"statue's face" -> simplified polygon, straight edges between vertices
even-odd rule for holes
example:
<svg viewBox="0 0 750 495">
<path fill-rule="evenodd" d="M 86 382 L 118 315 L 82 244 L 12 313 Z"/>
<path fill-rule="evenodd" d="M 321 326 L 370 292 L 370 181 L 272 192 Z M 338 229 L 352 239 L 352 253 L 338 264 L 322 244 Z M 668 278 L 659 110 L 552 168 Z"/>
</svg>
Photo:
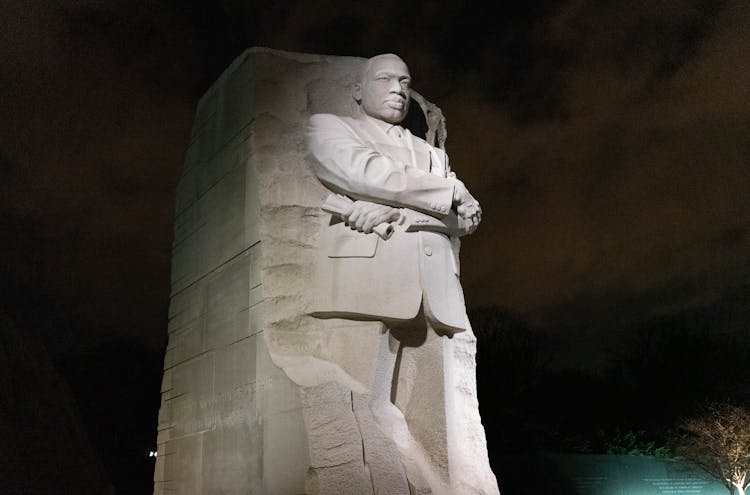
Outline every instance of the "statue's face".
<svg viewBox="0 0 750 495">
<path fill-rule="evenodd" d="M 378 119 L 394 124 L 400 123 L 405 117 L 408 111 L 410 96 L 410 76 L 407 65 L 395 55 L 385 55 L 373 58 L 369 63 L 369 67 L 365 72 L 360 83 L 355 86 L 355 97 L 361 104 L 362 108 L 366 114 Z"/>
</svg>

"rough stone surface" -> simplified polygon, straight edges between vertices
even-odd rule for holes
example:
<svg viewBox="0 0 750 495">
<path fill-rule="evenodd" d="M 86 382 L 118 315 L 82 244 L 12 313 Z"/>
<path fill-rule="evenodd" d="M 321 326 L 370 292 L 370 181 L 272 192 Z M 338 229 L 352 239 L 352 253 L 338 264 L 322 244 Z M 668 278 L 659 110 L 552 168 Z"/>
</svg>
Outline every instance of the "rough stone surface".
<svg viewBox="0 0 750 495">
<path fill-rule="evenodd" d="M 475 341 L 469 330 L 451 339 L 437 337 L 444 360 L 435 368 L 425 367 L 403 391 L 430 380 L 432 372 L 449 377 L 439 399 L 460 437 L 445 435 L 446 425 L 423 420 L 420 424 L 439 433 L 433 436 L 458 457 L 439 464 L 450 467 L 451 489 L 437 481 L 421 478 L 419 465 L 429 451 L 405 455 L 386 433 L 389 422 L 398 430 L 405 415 L 378 393 L 384 374 L 373 350 L 389 344 L 382 323 L 317 319 L 307 316 L 313 297 L 312 279 L 321 223 L 328 216 L 319 208 L 328 193 L 314 175 L 306 159 L 305 130 L 312 113 L 354 114 L 358 108 L 350 96 L 352 83 L 363 59 L 298 54 L 253 47 L 240 56 L 211 87 L 199 103 L 176 199 L 168 350 L 165 356 L 154 494 L 322 494 L 497 493 L 496 482 L 488 466 L 484 436 L 477 410 L 474 370 Z M 431 106 L 427 116 L 440 122 L 439 109 Z M 410 400 L 434 400 L 415 391 Z M 436 142 L 445 137 L 432 127 Z"/>
</svg>

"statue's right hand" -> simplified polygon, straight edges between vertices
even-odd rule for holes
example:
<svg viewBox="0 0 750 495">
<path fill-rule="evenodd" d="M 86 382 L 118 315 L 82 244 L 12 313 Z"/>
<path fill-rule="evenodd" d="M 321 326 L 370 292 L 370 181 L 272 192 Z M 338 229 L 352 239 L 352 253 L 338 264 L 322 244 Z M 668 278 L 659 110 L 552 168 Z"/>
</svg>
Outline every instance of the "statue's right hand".
<svg viewBox="0 0 750 495">
<path fill-rule="evenodd" d="M 366 233 L 371 233 L 374 227 L 380 224 L 393 222 L 398 220 L 401 214 L 399 209 L 387 205 L 383 205 L 366 201 L 355 201 L 351 210 L 348 214 L 342 215 L 344 221 L 351 229 Z"/>
</svg>

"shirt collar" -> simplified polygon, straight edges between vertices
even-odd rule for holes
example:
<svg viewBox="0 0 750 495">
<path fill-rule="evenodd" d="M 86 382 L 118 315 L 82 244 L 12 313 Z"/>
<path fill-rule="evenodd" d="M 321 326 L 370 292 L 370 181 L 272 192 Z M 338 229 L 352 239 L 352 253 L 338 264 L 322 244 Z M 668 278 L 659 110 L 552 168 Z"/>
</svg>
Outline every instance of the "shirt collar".
<svg viewBox="0 0 750 495">
<path fill-rule="evenodd" d="M 383 130 L 386 134 L 393 135 L 393 131 L 399 131 L 403 134 L 405 132 L 404 128 L 397 124 L 392 124 L 375 118 L 369 115 L 364 114 L 364 118 Z"/>
</svg>

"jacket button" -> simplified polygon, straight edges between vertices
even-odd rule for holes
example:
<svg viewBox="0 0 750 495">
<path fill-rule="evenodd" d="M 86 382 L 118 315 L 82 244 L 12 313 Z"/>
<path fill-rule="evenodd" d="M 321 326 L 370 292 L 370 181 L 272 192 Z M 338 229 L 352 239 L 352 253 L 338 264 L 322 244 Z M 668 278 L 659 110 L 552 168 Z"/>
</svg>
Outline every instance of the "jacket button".
<svg viewBox="0 0 750 495">
<path fill-rule="evenodd" d="M 425 255 L 430 256 L 432 255 L 432 251 L 431 247 L 428 246 L 424 248 L 424 251 Z"/>
</svg>

